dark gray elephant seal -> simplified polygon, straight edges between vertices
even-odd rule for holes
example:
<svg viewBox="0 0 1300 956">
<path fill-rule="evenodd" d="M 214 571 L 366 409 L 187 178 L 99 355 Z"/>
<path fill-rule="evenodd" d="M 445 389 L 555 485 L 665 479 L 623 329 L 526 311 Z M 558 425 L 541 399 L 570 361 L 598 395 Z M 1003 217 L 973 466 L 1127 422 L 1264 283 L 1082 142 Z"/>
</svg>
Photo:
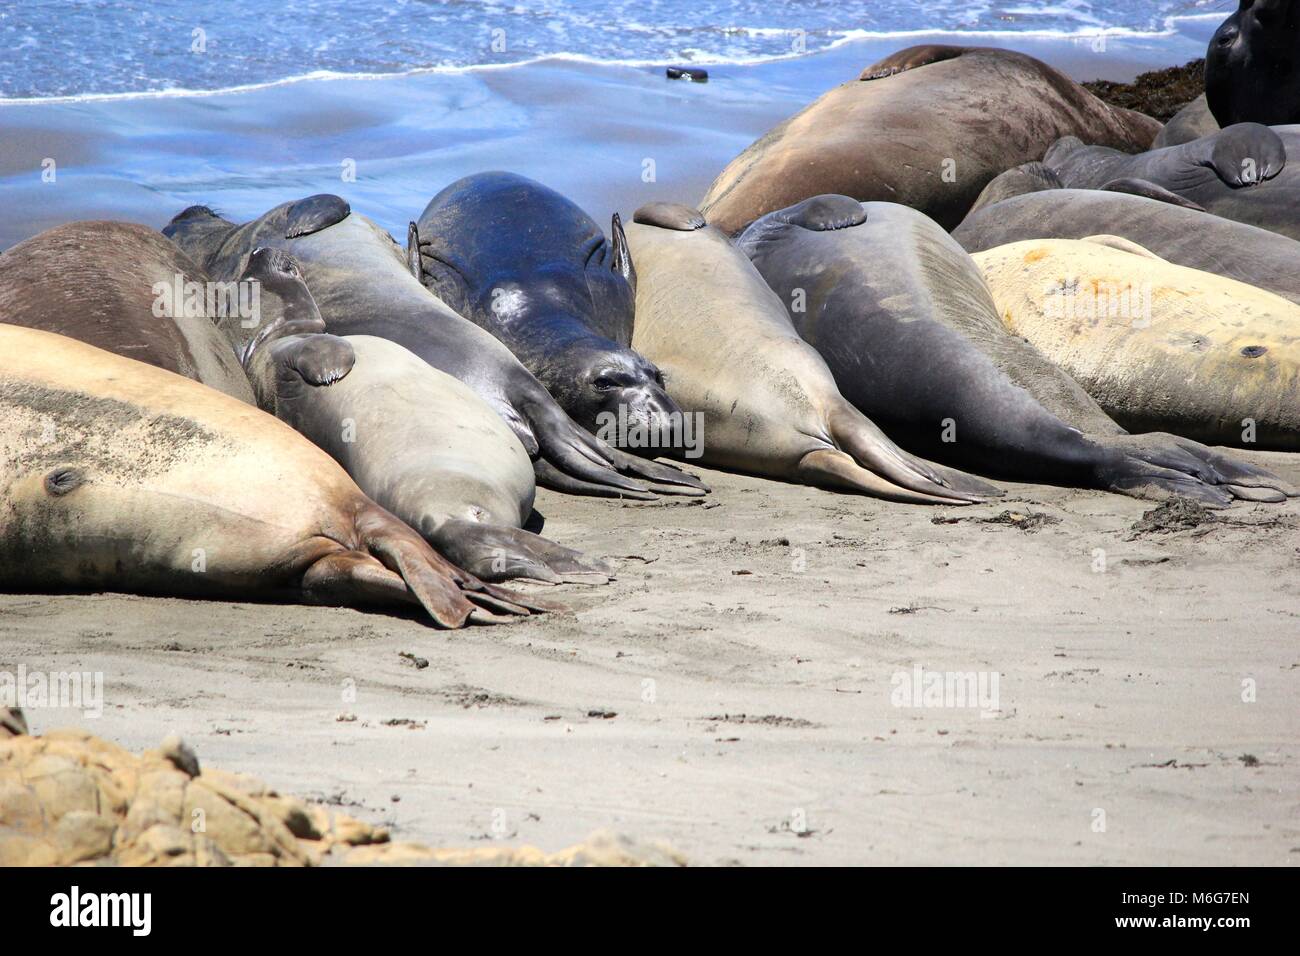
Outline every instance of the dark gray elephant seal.
<svg viewBox="0 0 1300 956">
<path fill-rule="evenodd" d="M 655 492 L 698 494 L 702 491 L 697 480 L 674 468 L 632 456 L 606 446 L 567 416 L 545 389 L 498 340 L 449 308 L 414 279 L 402 250 L 383 229 L 356 213 L 338 196 L 319 195 L 279 206 L 242 227 L 220 217 L 205 206 L 190 207 L 175 217 L 163 232 L 217 277 L 240 275 L 253 252 L 260 247 L 284 249 L 298 262 L 327 326 L 338 335 L 369 334 L 396 342 L 468 385 L 509 424 L 533 459 L 538 483 L 567 492 L 614 497 L 652 498 Z"/>
<path fill-rule="evenodd" d="M 595 432 L 610 415 L 644 426 L 656 435 L 665 433 L 682 412 L 664 390 L 659 369 L 631 348 L 635 302 L 635 272 L 620 218 L 614 213 L 608 241 L 597 224 L 573 202 L 546 186 L 514 173 L 488 172 L 459 179 L 433 197 L 409 232 L 408 252 L 423 284 L 445 303 L 501 340 L 578 423 Z"/>
<path fill-rule="evenodd" d="M 1205 69 L 1206 100 L 1211 113 L 1221 127 L 1248 122 L 1276 126 L 1300 123 L 1300 16 L 1300 4 L 1295 0 L 1241 0 L 1239 8 L 1222 23 L 1211 39 L 1207 49 Z"/>
<path fill-rule="evenodd" d="M 325 333 L 325 322 L 316 316 L 288 314 L 253 332 L 234 322 L 224 328 L 248 371 L 259 406 L 296 429 L 340 463 L 365 494 L 420 533 L 444 556 L 483 581 L 525 578 L 547 582 L 603 583 L 609 579 L 609 567 L 522 529 L 531 516 L 536 488 L 530 457 L 506 423 L 464 383 L 436 369 L 396 343 L 370 336 L 340 337 Z M 289 259 L 281 250 L 256 251 L 250 264 L 264 258 Z M 328 370 L 348 367 L 348 375 L 336 378 Z"/>
<path fill-rule="evenodd" d="M 1257 226 L 1294 238 L 1300 238 L 1300 127 L 1271 127 L 1242 123 L 1192 142 L 1130 156 L 1105 147 L 1083 145 L 1077 138 L 1068 137 L 1055 144 L 1043 157 L 1043 164 L 1057 174 L 1065 188 L 1097 189 L 1108 188 L 1134 192 L 1171 193 L 1216 215 Z"/>
<path fill-rule="evenodd" d="M 1245 282 L 1300 304 L 1300 242 L 1264 229 L 1160 201 L 1123 193 L 1072 189 L 1047 189 L 1016 195 L 973 211 L 952 235 L 969 254 L 1019 241 L 1033 239 L 1082 239 L 1097 235 L 1117 235 L 1131 240 L 1170 262 Z"/>
<path fill-rule="evenodd" d="M 760 138 L 729 164 L 711 185 L 700 206 L 709 223 L 732 235 L 762 215 L 816 195 L 839 192 L 860 200 L 896 201 L 922 211 L 948 229 L 960 222 L 983 187 L 996 175 L 1013 166 L 1036 159 L 1058 138 L 1069 135 L 1128 151 L 1146 150 L 1161 128 L 1159 121 L 1135 112 L 1109 106 L 1064 75 L 1033 57 L 1003 49 L 934 45 L 906 48 L 865 69 L 859 78 L 834 89 Z"/>
<path fill-rule="evenodd" d="M 998 478 L 1099 488 L 1139 497 L 1190 496 L 1212 507 L 1225 507 L 1235 496 L 1255 500 L 1283 501 L 1270 475 L 1192 442 L 1165 434 L 1127 435 L 1079 386 L 1031 346 L 1006 332 L 978 267 L 947 233 L 925 215 L 893 203 L 859 203 L 845 196 L 820 196 L 761 218 L 744 232 L 737 243 L 785 305 L 801 336 L 822 354 L 844 396 L 910 452 Z"/>
<path fill-rule="evenodd" d="M 0 254 L 0 319 L 7 323 L 56 333 L 182 375 L 251 404 L 254 400 L 246 375 L 213 325 L 218 316 L 208 312 L 213 306 L 239 320 L 241 306 L 251 314 L 260 304 L 260 291 L 250 286 L 215 289 L 207 273 L 174 245 L 149 228 L 124 222 L 84 221 L 57 226 L 24 241 Z"/>
<path fill-rule="evenodd" d="M 1222 128 L 1209 109 L 1204 93 L 1181 108 L 1165 125 L 1152 144 L 1153 149 L 1183 144 L 1219 132 Z"/>
</svg>

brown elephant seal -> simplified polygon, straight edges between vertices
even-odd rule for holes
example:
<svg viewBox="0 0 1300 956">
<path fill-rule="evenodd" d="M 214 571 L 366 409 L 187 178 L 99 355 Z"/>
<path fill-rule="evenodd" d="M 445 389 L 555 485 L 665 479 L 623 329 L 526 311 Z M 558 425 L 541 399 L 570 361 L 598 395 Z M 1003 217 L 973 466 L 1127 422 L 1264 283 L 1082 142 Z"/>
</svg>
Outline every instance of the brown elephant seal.
<svg viewBox="0 0 1300 956">
<path fill-rule="evenodd" d="M 16 245 L 0 255 L 0 317 L 5 323 L 57 333 L 184 376 L 250 403 L 254 400 L 244 372 L 213 324 L 221 312 L 239 321 L 255 321 L 261 293 L 254 283 L 212 283 L 208 274 L 173 244 L 149 228 L 125 222 L 86 221 L 57 226 Z"/>
<path fill-rule="evenodd" d="M 797 335 L 782 303 L 728 237 L 689 207 L 654 202 L 638 210 L 627 234 L 638 269 L 637 314 L 633 345 L 661 368 L 669 393 L 685 411 L 703 414 L 703 462 L 712 466 L 905 502 L 965 504 L 999 492 L 982 481 L 917 460 L 901 450 L 841 395 L 823 359 Z"/>
<path fill-rule="evenodd" d="M 386 606 L 422 605 L 439 627 L 459 627 L 472 618 L 488 621 L 542 607 L 482 582 L 441 558 L 420 536 L 364 495 L 336 462 L 290 428 L 256 408 L 184 377 L 52 333 L 0 324 L 0 354 L 22 357 L 0 367 L 0 491 L 7 505 L 0 515 L 0 586 L 10 591 L 105 590 L 235 599 L 298 598 L 321 603 Z"/>
<path fill-rule="evenodd" d="M 366 495 L 422 534 L 442 555 L 482 580 L 525 578 L 547 582 L 603 583 L 609 579 L 610 568 L 521 528 L 530 518 L 536 488 L 530 458 L 506 423 L 464 383 L 434 368 L 398 344 L 377 337 L 316 334 L 296 320 L 286 324 L 293 333 L 279 338 L 262 336 L 246 360 L 259 404 L 311 440 L 338 461 Z M 342 351 L 356 362 L 346 377 L 329 385 L 317 382 L 302 369 L 329 366 Z"/>
<path fill-rule="evenodd" d="M 973 259 L 936 223 L 914 210 L 894 203 L 861 203 L 844 196 L 823 196 L 765 216 L 747 228 L 737 243 L 781 301 L 796 329 L 823 356 L 842 394 L 911 452 L 998 478 L 1098 488 L 1139 497 L 1189 496 L 1213 507 L 1224 507 L 1235 497 L 1281 501 L 1284 495 L 1266 487 L 1271 477 L 1195 443 L 1165 434 L 1127 435 L 1077 383 L 1032 347 L 1003 328 L 994 301 Z"/>
<path fill-rule="evenodd" d="M 1107 105 L 1067 77 L 1033 57 L 1002 49 L 930 45 L 907 48 L 864 70 L 860 78 L 837 87 L 759 139 L 726 167 L 705 195 L 701 207 L 709 223 L 732 235 L 760 216 L 820 194 L 846 194 L 856 199 L 899 202 L 925 213 L 948 229 L 958 224 L 985 185 L 1003 170 L 1039 158 L 1056 139 L 1067 135 L 1128 151 L 1147 150 L 1162 125 L 1148 116 Z"/>
<path fill-rule="evenodd" d="M 532 458 L 538 483 L 562 491 L 607 497 L 652 498 L 658 493 L 700 495 L 706 490 L 696 478 L 668 465 L 640 458 L 610 447 L 572 420 L 543 386 L 498 339 L 454 311 L 421 284 L 412 271 L 404 252 L 384 229 L 354 211 L 339 196 L 319 195 L 280 205 L 249 224 L 236 225 L 203 206 L 190 207 L 173 218 L 163 233 L 219 279 L 241 275 L 255 250 L 262 247 L 283 249 L 298 262 L 327 326 L 337 335 L 374 335 L 399 343 L 434 367 L 466 383 L 508 423 Z"/>
</svg>

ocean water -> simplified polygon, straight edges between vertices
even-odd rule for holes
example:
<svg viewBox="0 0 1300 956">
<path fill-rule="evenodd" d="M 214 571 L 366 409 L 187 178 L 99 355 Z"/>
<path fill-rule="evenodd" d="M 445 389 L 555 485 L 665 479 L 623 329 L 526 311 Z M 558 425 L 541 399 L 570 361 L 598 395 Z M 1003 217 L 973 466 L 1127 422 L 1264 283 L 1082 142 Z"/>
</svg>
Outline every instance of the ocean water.
<svg viewBox="0 0 1300 956">
<path fill-rule="evenodd" d="M 1173 35 L 1181 18 L 1223 19 L 1236 5 L 1235 0 L 840 0 L 386 0 L 229 0 L 201 3 L 190 0 L 12 0 L 0 9 L 0 97 L 19 99 L 227 90 L 333 75 L 401 74 L 424 70 L 452 71 L 523 63 L 548 56 L 637 67 L 668 63 L 747 64 L 817 52 L 858 40 L 899 38 L 940 31 L 978 37 L 1155 37 Z"/>
</svg>

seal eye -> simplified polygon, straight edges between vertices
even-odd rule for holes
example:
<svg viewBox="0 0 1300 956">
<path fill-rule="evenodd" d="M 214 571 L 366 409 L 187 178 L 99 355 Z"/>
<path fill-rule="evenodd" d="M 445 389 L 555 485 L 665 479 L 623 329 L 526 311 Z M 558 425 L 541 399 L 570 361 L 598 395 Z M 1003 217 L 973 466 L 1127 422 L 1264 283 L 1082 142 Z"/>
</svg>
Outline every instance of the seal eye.
<svg viewBox="0 0 1300 956">
<path fill-rule="evenodd" d="M 1268 351 L 1267 347 L 1259 345 L 1252 345 L 1244 347 L 1240 350 L 1240 354 L 1248 358 L 1256 358 L 1263 355 Z"/>
<path fill-rule="evenodd" d="M 60 467 L 46 475 L 44 483 L 46 491 L 51 495 L 57 497 L 67 495 L 85 482 L 85 476 L 80 470 L 72 467 Z"/>
<path fill-rule="evenodd" d="M 594 387 L 599 391 L 608 391 L 617 387 L 617 383 L 611 378 L 603 375 L 596 378 L 593 383 Z"/>
</svg>

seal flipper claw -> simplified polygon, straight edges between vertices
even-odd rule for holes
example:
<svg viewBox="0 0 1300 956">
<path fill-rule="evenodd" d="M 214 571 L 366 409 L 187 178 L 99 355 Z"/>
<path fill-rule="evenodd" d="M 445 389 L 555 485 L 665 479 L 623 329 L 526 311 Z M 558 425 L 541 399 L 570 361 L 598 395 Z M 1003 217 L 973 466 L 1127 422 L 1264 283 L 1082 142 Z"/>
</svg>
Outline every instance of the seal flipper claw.
<svg viewBox="0 0 1300 956">
<path fill-rule="evenodd" d="M 1110 180 L 1099 188 L 1103 191 L 1122 193 L 1148 198 L 1200 212 L 1206 212 L 1206 208 L 1149 180 L 1128 177 Z"/>
</svg>

